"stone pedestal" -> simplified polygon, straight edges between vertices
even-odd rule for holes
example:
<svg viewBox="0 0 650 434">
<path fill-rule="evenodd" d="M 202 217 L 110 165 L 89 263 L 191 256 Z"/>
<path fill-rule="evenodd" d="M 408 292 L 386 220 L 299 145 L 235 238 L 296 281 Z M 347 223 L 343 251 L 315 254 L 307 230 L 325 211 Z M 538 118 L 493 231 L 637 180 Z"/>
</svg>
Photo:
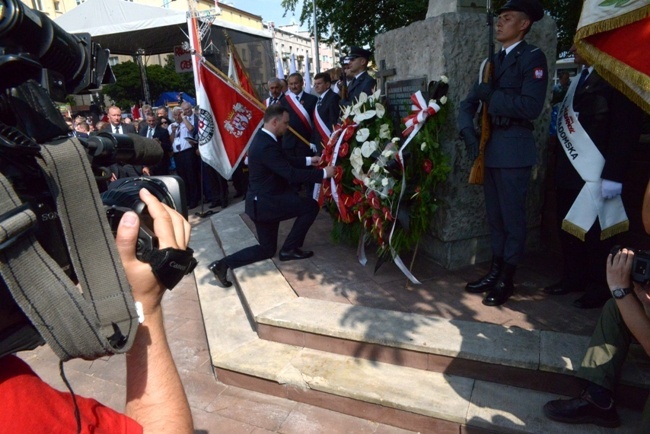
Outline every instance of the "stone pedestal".
<svg viewBox="0 0 650 434">
<path fill-rule="evenodd" d="M 465 98 L 470 88 L 478 79 L 478 69 L 487 52 L 487 33 L 485 13 L 464 12 L 464 0 L 445 2 L 431 0 L 429 13 L 426 20 L 379 35 L 375 39 L 375 59 L 380 65 L 383 60 L 386 69 L 395 68 L 395 75 L 386 78 L 388 83 L 425 76 L 429 81 L 438 80 L 442 74 L 449 77 L 449 103 L 451 107 L 447 126 L 442 133 L 442 146 L 448 156 L 452 170 L 447 180 L 437 192 L 441 205 L 435 216 L 431 233 L 420 245 L 428 257 L 448 268 L 452 269 L 487 260 L 491 257 L 482 186 L 471 185 L 467 182 L 471 165 L 467 158 L 463 142 L 458 137 L 456 126 L 460 101 Z M 543 182 L 545 177 L 552 83 L 551 79 L 556 57 L 556 23 L 547 16 L 534 24 L 526 40 L 542 49 L 547 56 L 549 71 L 549 82 L 547 104 L 542 114 L 535 122 L 535 136 L 538 148 L 538 164 L 533 168 L 527 203 L 529 248 L 534 248 L 539 241 L 539 231 L 543 201 Z M 473 0 L 472 4 L 486 1 Z M 384 83 L 378 83 L 384 89 Z"/>
</svg>

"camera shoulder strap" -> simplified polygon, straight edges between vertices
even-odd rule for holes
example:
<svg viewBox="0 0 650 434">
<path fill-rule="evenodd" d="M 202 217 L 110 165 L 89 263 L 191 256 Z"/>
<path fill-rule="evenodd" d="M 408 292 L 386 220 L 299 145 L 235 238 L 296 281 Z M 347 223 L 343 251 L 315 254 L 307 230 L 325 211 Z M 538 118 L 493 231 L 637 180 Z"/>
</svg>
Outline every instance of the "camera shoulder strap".
<svg viewBox="0 0 650 434">
<path fill-rule="evenodd" d="M 32 234 L 24 234 L 25 230 L 36 223 L 36 216 L 17 196 L 8 180 L 0 174 L 0 210 L 12 210 L 0 217 L 0 273 L 17 303 L 35 327 L 61 360 L 67 360 L 78 357 L 92 359 L 108 354 L 125 352 L 132 346 L 138 324 L 133 298 L 110 230 L 85 150 L 75 138 L 67 138 L 62 141 L 42 146 L 41 155 L 44 159 L 38 162 L 48 175 L 48 182 L 56 203 L 72 263 L 81 287 L 81 293 L 54 260 L 46 253 Z"/>
</svg>

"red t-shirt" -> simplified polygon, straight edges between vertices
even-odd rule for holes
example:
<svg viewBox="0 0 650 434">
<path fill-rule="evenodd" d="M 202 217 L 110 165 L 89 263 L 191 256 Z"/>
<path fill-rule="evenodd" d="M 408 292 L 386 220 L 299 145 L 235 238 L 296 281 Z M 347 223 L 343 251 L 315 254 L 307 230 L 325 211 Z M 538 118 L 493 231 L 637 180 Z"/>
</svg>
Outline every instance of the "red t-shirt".
<svg viewBox="0 0 650 434">
<path fill-rule="evenodd" d="M 70 394 L 56 390 L 40 379 L 24 361 L 14 356 L 0 357 L 0 434 L 39 433 L 75 433 L 77 426 L 73 401 Z M 76 396 L 81 422 L 81 433 L 87 434 L 118 433 L 138 434 L 143 432 L 142 427 L 132 419 L 105 406 L 95 400 Z"/>
</svg>

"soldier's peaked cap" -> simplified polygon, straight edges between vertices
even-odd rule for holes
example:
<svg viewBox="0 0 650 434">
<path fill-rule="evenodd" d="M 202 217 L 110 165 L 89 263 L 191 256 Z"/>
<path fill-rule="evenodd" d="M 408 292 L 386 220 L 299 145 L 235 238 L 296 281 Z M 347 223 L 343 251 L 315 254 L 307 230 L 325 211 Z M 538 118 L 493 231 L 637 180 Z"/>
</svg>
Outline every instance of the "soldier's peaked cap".
<svg viewBox="0 0 650 434">
<path fill-rule="evenodd" d="M 527 14 L 530 19 L 534 22 L 538 21 L 542 19 L 544 14 L 543 8 L 538 0 L 508 0 L 504 6 L 497 10 L 497 14 L 510 10 L 523 12 Z"/>
</svg>

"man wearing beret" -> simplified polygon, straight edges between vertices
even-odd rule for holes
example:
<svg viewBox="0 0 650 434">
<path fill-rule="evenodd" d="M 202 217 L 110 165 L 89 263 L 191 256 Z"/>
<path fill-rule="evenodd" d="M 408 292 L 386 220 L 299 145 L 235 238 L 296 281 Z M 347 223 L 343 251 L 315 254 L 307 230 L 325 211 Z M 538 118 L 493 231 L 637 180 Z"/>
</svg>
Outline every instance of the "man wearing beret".
<svg viewBox="0 0 650 434">
<path fill-rule="evenodd" d="M 372 54 L 371 52 L 360 47 L 352 46 L 347 57 L 349 61 L 346 73 L 348 77 L 353 76 L 352 80 L 348 85 L 348 91 L 347 98 L 341 100 L 342 105 L 347 105 L 354 104 L 359 97 L 361 93 L 366 93 L 368 96 L 374 92 L 376 85 L 376 80 L 367 73 L 368 66 L 368 62 Z"/>
<path fill-rule="evenodd" d="M 460 106 L 458 126 L 461 136 L 465 142 L 469 160 L 474 161 L 479 154 L 479 141 L 472 121 L 480 103 L 487 103 L 492 129 L 490 138 L 485 149 L 484 193 L 492 254 L 492 265 L 487 275 L 466 285 L 466 291 L 472 293 L 486 293 L 482 304 L 489 306 L 499 306 L 506 302 L 514 291 L 513 278 L 516 268 L 524 253 L 526 233 L 526 196 L 532 167 L 536 162 L 536 147 L 533 135 L 533 120 L 539 116 L 543 108 L 547 90 L 548 76 L 546 56 L 539 48 L 527 43 L 524 39 L 533 23 L 543 18 L 543 9 L 538 0 L 509 0 L 497 13 L 496 38 L 502 45 L 501 51 L 493 56 L 494 72 L 491 83 L 481 83 L 474 86 Z"/>
</svg>

